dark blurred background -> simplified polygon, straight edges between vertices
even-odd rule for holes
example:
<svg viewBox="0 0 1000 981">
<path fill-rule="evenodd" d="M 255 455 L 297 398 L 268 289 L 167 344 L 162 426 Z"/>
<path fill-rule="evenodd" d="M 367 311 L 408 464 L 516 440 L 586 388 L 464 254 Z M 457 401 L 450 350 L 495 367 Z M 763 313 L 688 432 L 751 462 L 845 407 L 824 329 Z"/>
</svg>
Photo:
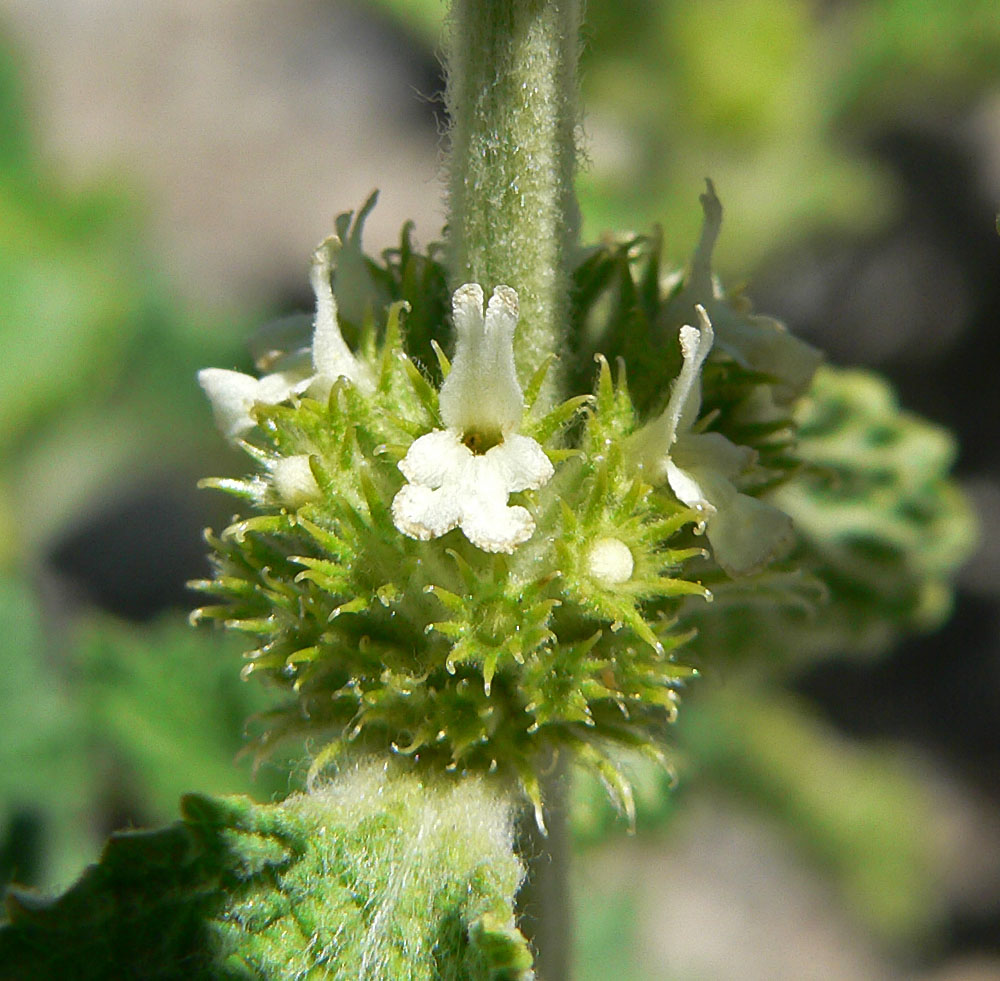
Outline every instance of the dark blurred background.
<svg viewBox="0 0 1000 981">
<path fill-rule="evenodd" d="M 1000 979 L 1000 237 L 1000 14 L 993 0 L 755 0 L 694 4 L 671 0 L 589 0 L 583 69 L 586 165 L 579 184 L 586 234 L 663 225 L 666 254 L 682 265 L 698 235 L 702 178 L 712 175 L 728 214 L 717 258 L 725 280 L 748 280 L 750 297 L 841 364 L 873 366 L 895 382 L 902 404 L 957 433 L 956 473 L 979 514 L 982 544 L 959 577 L 952 619 L 885 652 L 827 657 L 772 671 L 753 731 L 719 746 L 723 700 L 692 694 L 691 724 L 678 726 L 679 789 L 647 774 L 640 793 L 640 832 L 629 838 L 587 785 L 578 790 L 578 975 L 581 981 L 672 979 Z M 373 186 L 383 193 L 366 229 L 370 252 L 390 246 L 409 217 L 424 244 L 441 234 L 440 0 L 290 0 L 242 5 L 215 0 L 0 0 L 0 774 L 0 875 L 51 890 L 72 880 L 112 828 L 171 820 L 182 791 L 249 792 L 266 799 L 296 785 L 283 767 L 234 764 L 244 720 L 268 695 L 238 681 L 240 643 L 186 626 L 186 581 L 206 573 L 200 531 L 228 519 L 227 501 L 194 487 L 200 475 L 242 473 L 244 461 L 223 446 L 193 377 L 201 365 L 250 368 L 245 339 L 269 316 L 310 306 L 305 261 L 338 212 L 359 206 Z"/>
</svg>

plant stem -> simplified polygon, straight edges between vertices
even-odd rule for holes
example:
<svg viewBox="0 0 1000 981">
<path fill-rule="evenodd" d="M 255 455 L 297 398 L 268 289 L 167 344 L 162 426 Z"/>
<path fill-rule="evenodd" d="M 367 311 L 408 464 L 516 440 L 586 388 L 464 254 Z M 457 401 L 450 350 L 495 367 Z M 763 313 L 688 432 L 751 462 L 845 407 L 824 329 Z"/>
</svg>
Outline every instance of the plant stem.
<svg viewBox="0 0 1000 981">
<path fill-rule="evenodd" d="M 563 352 L 566 329 L 567 295 L 567 254 L 577 237 L 579 221 L 573 186 L 576 163 L 577 77 L 581 0 L 453 0 L 448 48 L 446 101 L 451 120 L 449 167 L 449 248 L 453 287 L 469 281 L 480 283 L 487 292 L 500 283 L 512 286 L 519 294 L 521 313 L 515 348 L 519 376 L 524 384 L 549 354 Z M 550 402 L 558 395 L 555 371 L 543 398 Z"/>
<path fill-rule="evenodd" d="M 569 789 L 569 771 L 563 756 L 550 774 L 540 777 L 545 804 L 545 817 L 548 834 L 544 837 L 538 829 L 533 810 L 525 810 L 518 828 L 517 850 L 527 866 L 527 877 L 517 896 L 518 925 L 535 951 L 535 970 L 538 981 L 569 981 L 572 961 L 572 922 L 569 877 L 571 843 L 568 819 Z"/>
<path fill-rule="evenodd" d="M 452 287 L 475 281 L 488 293 L 501 283 L 517 290 L 521 316 L 515 339 L 515 360 L 523 385 L 550 355 L 564 352 L 567 329 L 568 258 L 578 234 L 579 220 L 573 185 L 577 158 L 577 68 L 582 0 L 453 0 L 447 51 L 447 107 L 450 115 L 448 244 Z M 528 867 L 528 878 L 519 895 L 520 924 L 535 948 L 537 976 L 543 981 L 568 981 L 570 964 L 568 872 L 569 848 L 566 808 L 567 774 L 563 763 L 542 780 L 549 836 L 540 835 L 531 816 L 522 821 L 518 848 Z M 540 398 L 544 406 L 560 397 L 559 370 L 551 371 Z"/>
</svg>

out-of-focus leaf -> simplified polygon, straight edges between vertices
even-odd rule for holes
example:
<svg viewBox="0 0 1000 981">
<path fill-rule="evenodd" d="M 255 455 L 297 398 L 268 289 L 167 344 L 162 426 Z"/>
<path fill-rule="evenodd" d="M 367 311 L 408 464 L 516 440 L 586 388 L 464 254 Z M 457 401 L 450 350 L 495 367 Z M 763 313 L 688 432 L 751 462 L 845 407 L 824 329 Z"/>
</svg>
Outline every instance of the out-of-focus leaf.
<svg viewBox="0 0 1000 981">
<path fill-rule="evenodd" d="M 136 802 L 148 820 L 162 821 L 169 817 L 180 794 L 192 791 L 211 793 L 252 792 L 261 797 L 287 793 L 289 778 L 269 769 L 260 771 L 258 780 L 251 780 L 249 763 L 237 764 L 236 758 L 244 744 L 241 735 L 248 717 L 267 706 L 267 694 L 239 680 L 239 645 L 219 633 L 192 630 L 181 618 L 168 618 L 152 626 L 140 627 L 103 618 L 89 623 L 81 633 L 74 656 L 78 695 L 95 751 L 115 761 L 121 783 L 135 792 Z"/>
<path fill-rule="evenodd" d="M 121 222 L 121 202 L 105 195 L 70 201 L 55 187 L 42 183 L 37 189 L 23 183 L 3 181 L 0 185 L 0 386 L 0 454 L 22 440 L 26 429 L 75 398 L 91 398 L 105 391 L 118 369 L 120 356 L 139 320 L 139 276 L 126 269 L 127 240 L 132 229 Z"/>
<path fill-rule="evenodd" d="M 439 42 L 447 7 L 438 0 L 373 0 L 373 4 L 386 10 L 417 37 L 430 47 L 436 47 Z"/>
<path fill-rule="evenodd" d="M 256 687 L 242 684 L 238 677 L 240 656 L 229 637 L 193 630 L 177 618 L 141 628 L 104 618 L 90 621 L 75 639 L 61 634 L 59 650 L 51 650 L 33 592 L 26 583 L 0 579 L 0 619 L 6 634 L 0 649 L 0 700 L 4 713 L 4 737 L 0 742 L 0 846 L 6 865 L 0 876 L 46 887 L 66 884 L 96 852 L 98 830 L 126 814 L 131 820 L 162 821 L 171 815 L 177 797 L 184 792 L 252 792 L 264 798 L 288 793 L 288 772 L 262 768 L 253 778 L 249 762 L 237 763 L 245 720 L 267 700 Z M 30 836 L 3 849 L 2 841 L 30 825 Z"/>
<path fill-rule="evenodd" d="M 166 284 L 142 239 L 140 205 L 119 178 L 88 190 L 71 192 L 35 146 L 19 57 L 0 32 L 0 431 L 0 563 L 8 564 L 46 549 L 69 521 L 84 513 L 89 501 L 106 496 L 109 483 L 120 489 L 123 475 L 179 465 L 201 472 L 193 456 L 218 443 L 194 373 L 206 360 L 235 364 L 240 350 L 232 324 L 190 313 Z"/>
<path fill-rule="evenodd" d="M 845 897 L 845 904 L 888 940 L 905 943 L 923 934 L 939 912 L 931 847 L 929 802 L 892 748 L 862 748 L 842 738 L 790 695 L 764 694 L 748 684 L 733 683 L 687 705 L 681 721 L 681 738 L 698 773 L 729 792 L 734 791 L 782 820 L 790 837 L 833 873 Z"/>
<path fill-rule="evenodd" d="M 640 971 L 637 954 L 636 907 L 635 897 L 627 889 L 610 893 L 604 883 L 599 889 L 587 888 L 587 869 L 580 869 L 577 886 L 573 891 L 576 906 L 575 961 L 573 976 L 578 981 L 605 981 L 612 978 L 616 981 L 648 981 L 647 972 Z"/>
<path fill-rule="evenodd" d="M 798 454 L 807 466 L 773 493 L 773 501 L 794 519 L 799 543 L 792 560 L 800 567 L 800 587 L 778 591 L 768 577 L 713 586 L 716 601 L 710 615 L 692 606 L 691 617 L 700 632 L 694 644 L 706 664 L 741 659 L 766 649 L 771 666 L 779 667 L 833 654 L 881 654 L 903 634 L 930 630 L 940 625 L 951 611 L 955 574 L 976 543 L 976 518 L 951 474 L 956 444 L 948 432 L 901 408 L 892 387 L 872 373 L 823 367 L 817 374 L 811 390 L 795 409 L 799 428 Z"/>
<path fill-rule="evenodd" d="M 885 117 L 901 108 L 918 106 L 922 115 L 946 111 L 950 107 L 976 96 L 985 83 L 995 82 L 1000 48 L 1000 24 L 994 0 L 951 0 L 947 4 L 930 0 L 877 0 L 844 8 L 842 34 L 853 42 L 843 56 L 838 83 L 833 93 L 841 119 L 859 115 L 862 119 Z"/>
<path fill-rule="evenodd" d="M 22 579 L 0 578 L 0 622 L 3 626 L 3 639 L 0 643 L 0 703 L 3 707 L 3 736 L 0 740 L 0 850 L 3 854 L 0 883 L 13 876 L 28 882 L 57 881 L 78 869 L 91 846 L 86 819 L 91 801 L 84 743 L 84 725 L 60 664 L 62 653 L 51 646 L 51 637 L 43 630 L 42 615 L 33 591 Z"/>
<path fill-rule="evenodd" d="M 22 177 L 30 171 L 34 149 L 27 123 L 26 102 L 23 89 L 23 67 L 21 59 L 7 37 L 0 30 L 0 172 L 11 178 Z"/>
</svg>

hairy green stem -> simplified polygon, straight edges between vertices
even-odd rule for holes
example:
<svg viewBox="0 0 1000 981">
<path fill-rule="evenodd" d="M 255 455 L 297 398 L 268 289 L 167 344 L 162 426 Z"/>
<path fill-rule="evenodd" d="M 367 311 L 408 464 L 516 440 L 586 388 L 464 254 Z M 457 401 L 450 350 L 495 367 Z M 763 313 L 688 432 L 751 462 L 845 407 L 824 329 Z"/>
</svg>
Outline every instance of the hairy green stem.
<svg viewBox="0 0 1000 981">
<path fill-rule="evenodd" d="M 547 834 L 541 835 L 532 810 L 525 810 L 518 827 L 517 849 L 527 868 L 526 879 L 517 896 L 518 925 L 535 951 L 535 970 L 538 981 L 570 981 L 572 959 L 572 923 L 569 875 L 571 844 L 568 818 L 570 770 L 563 755 L 550 773 L 541 776 Z"/>
<path fill-rule="evenodd" d="M 549 356 L 563 354 L 567 330 L 569 253 L 578 238 L 579 220 L 573 185 L 577 158 L 577 68 L 582 0 L 453 0 L 447 52 L 447 106 L 450 116 L 448 245 L 452 286 L 477 281 L 487 293 L 501 283 L 516 289 L 520 303 L 520 319 L 515 341 L 515 360 L 523 384 Z M 569 969 L 568 835 L 565 808 L 566 773 L 561 765 L 544 780 L 548 837 L 539 835 L 532 817 L 522 822 L 518 848 L 528 867 L 528 879 L 519 896 L 520 922 L 535 947 L 537 976 L 544 981 L 568 981 Z M 558 369 L 550 372 L 541 403 L 551 403 L 561 396 Z"/>
<path fill-rule="evenodd" d="M 573 187 L 577 155 L 577 67 L 582 0 L 453 0 L 448 48 L 446 101 L 451 120 L 449 164 L 449 248 L 453 287 L 467 281 L 479 282 L 488 293 L 497 284 L 511 285 L 519 293 L 521 313 L 515 348 L 519 375 L 524 383 L 548 355 L 562 353 L 566 331 L 567 291 L 567 255 L 577 236 L 579 223 Z M 545 401 L 557 397 L 557 372 L 553 372 Z"/>
</svg>

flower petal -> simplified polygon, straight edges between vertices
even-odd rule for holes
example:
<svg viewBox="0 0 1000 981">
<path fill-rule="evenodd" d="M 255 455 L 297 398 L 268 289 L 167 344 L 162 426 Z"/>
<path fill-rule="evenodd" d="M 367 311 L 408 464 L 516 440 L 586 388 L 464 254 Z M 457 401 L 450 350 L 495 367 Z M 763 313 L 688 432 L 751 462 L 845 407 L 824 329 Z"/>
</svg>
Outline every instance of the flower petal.
<svg viewBox="0 0 1000 981">
<path fill-rule="evenodd" d="M 472 451 L 462 443 L 457 434 L 449 430 L 435 430 L 416 439 L 398 466 L 408 481 L 435 489 L 460 479 L 464 468 L 473 458 Z"/>
<path fill-rule="evenodd" d="M 723 211 L 721 203 L 716 194 L 713 182 L 706 178 L 706 192 L 698 196 L 703 210 L 703 223 L 700 238 L 692 259 L 691 267 L 684 293 L 691 297 L 690 303 L 700 303 L 707 306 L 715 294 L 712 270 L 712 255 L 721 230 Z"/>
<path fill-rule="evenodd" d="M 300 370 L 290 370 L 277 372 L 262 376 L 258 381 L 256 401 L 271 405 L 276 405 L 290 397 L 294 393 L 299 394 L 305 391 L 310 385 L 312 378 Z"/>
<path fill-rule="evenodd" d="M 540 488 L 553 476 L 554 470 L 552 463 L 539 444 L 532 438 L 516 434 L 508 434 L 502 443 L 490 449 L 484 456 L 501 476 L 507 491 L 512 492 Z"/>
<path fill-rule="evenodd" d="M 486 552 L 509 552 L 532 535 L 535 525 L 530 513 L 521 506 L 507 506 L 511 491 L 541 486 L 552 474 L 552 465 L 535 440 L 515 434 L 483 455 L 476 455 L 450 430 L 438 430 L 421 437 L 413 443 L 399 467 L 410 482 L 397 493 L 392 505 L 393 520 L 398 529 L 409 536 L 423 540 L 438 537 L 459 526 L 470 542 Z"/>
<path fill-rule="evenodd" d="M 738 494 L 725 508 L 721 508 L 707 522 L 707 534 L 715 559 L 727 574 L 734 577 L 748 575 L 758 571 L 791 548 L 795 539 L 793 523 L 789 516 L 774 506 L 746 494 Z"/>
<path fill-rule="evenodd" d="M 487 306 L 485 321 L 484 359 L 491 378 L 490 387 L 491 413 L 502 431 L 506 432 L 519 425 L 524 408 L 523 395 L 516 373 L 513 342 L 519 315 L 519 302 L 517 292 L 509 286 L 500 285 L 495 288 Z"/>
<path fill-rule="evenodd" d="M 720 471 L 704 465 L 692 465 L 683 470 L 671 460 L 668 465 L 668 478 L 670 487 L 682 502 L 702 512 L 705 531 L 716 561 L 728 575 L 735 577 L 751 574 L 758 571 L 788 549 L 795 542 L 792 520 L 784 512 L 765 502 L 740 492 Z"/>
<path fill-rule="evenodd" d="M 461 517 L 460 502 L 451 488 L 432 489 L 421 484 L 411 483 L 403 486 L 395 496 L 391 506 L 393 521 L 397 529 L 412 538 L 423 540 L 440 537 L 457 526 Z"/>
<path fill-rule="evenodd" d="M 487 454 L 473 458 L 463 472 L 461 494 L 462 508 L 461 529 L 471 543 L 488 552 L 512 552 L 516 546 L 527 540 L 534 531 L 535 523 L 524 507 L 507 505 L 510 488 L 508 484 L 509 474 L 496 465 L 496 457 Z"/>
<path fill-rule="evenodd" d="M 461 529 L 472 544 L 487 552 L 512 553 L 516 547 L 529 539 L 534 532 L 535 522 L 524 507 L 499 505 L 479 499 L 474 505 L 464 507 L 460 525 Z"/>
<path fill-rule="evenodd" d="M 684 469 L 696 469 L 700 471 L 710 471 L 725 479 L 730 480 L 742 473 L 754 462 L 757 456 L 756 452 L 748 447 L 735 444 L 720 433 L 710 432 L 701 434 L 686 434 L 678 438 L 671 452 L 672 459 L 677 466 Z"/>
<path fill-rule="evenodd" d="M 664 413 L 633 436 L 631 451 L 637 463 L 641 465 L 655 483 L 665 479 L 665 463 L 674 443 L 680 435 L 690 429 L 696 420 L 701 406 L 701 369 L 711 349 L 714 337 L 712 326 L 703 307 L 697 306 L 699 328 L 688 325 L 680 327 L 679 337 L 683 361 L 682 367 L 672 386 L 670 398 Z"/>
<path fill-rule="evenodd" d="M 666 480 L 672 491 L 682 503 L 708 515 L 714 513 L 720 502 L 723 506 L 736 491 L 728 481 L 723 481 L 721 486 L 710 470 L 706 472 L 695 467 L 689 468 L 680 468 L 672 458 L 668 458 L 665 467 Z M 729 491 L 725 490 L 728 484 Z"/>
<path fill-rule="evenodd" d="M 255 423 L 249 412 L 258 398 L 259 381 L 248 374 L 225 369 L 208 368 L 198 371 L 197 379 L 210 401 L 217 426 L 228 439 L 233 440 L 254 427 Z"/>
<path fill-rule="evenodd" d="M 476 284 L 465 284 L 453 293 L 453 315 L 457 338 L 451 370 L 441 388 L 439 402 L 442 419 L 448 428 L 464 433 L 472 430 L 501 433 L 517 427 L 523 411 L 523 394 L 517 379 L 514 362 L 513 338 L 518 316 L 517 292 L 506 286 L 497 286 L 490 300 L 484 318 L 482 288 Z"/>
<path fill-rule="evenodd" d="M 340 247 L 340 240 L 334 235 L 322 242 L 314 254 L 310 274 L 310 279 L 316 300 L 316 309 L 312 347 L 312 359 L 317 381 L 328 390 L 339 377 L 346 377 L 357 385 L 363 392 L 370 393 L 374 387 L 369 374 L 349 349 L 341 333 L 337 317 L 337 307 L 331 284 L 331 251 Z M 319 390 L 318 395 L 325 394 Z"/>
<path fill-rule="evenodd" d="M 712 316 L 717 329 L 717 346 L 744 368 L 770 376 L 777 380 L 772 389 L 779 403 L 786 404 L 806 391 L 823 357 L 821 351 L 790 333 L 782 323 L 770 317 L 737 312 L 723 303 L 712 304 Z"/>
<path fill-rule="evenodd" d="M 670 304 L 678 319 L 688 317 L 693 306 L 700 304 L 705 307 L 715 327 L 718 347 L 744 368 L 775 378 L 774 393 L 779 403 L 786 404 L 805 392 L 822 359 L 822 352 L 793 335 L 779 322 L 771 318 L 752 314 L 725 301 L 712 272 L 712 255 L 722 226 L 723 210 L 711 180 L 706 180 L 706 191 L 700 197 L 704 215 L 701 235 L 694 253 L 684 288 Z"/>
<path fill-rule="evenodd" d="M 704 307 L 697 305 L 695 309 L 699 323 L 698 329 L 688 324 L 680 327 L 679 338 L 683 361 L 681 370 L 673 386 L 666 413 L 673 421 L 675 435 L 691 428 L 696 420 L 701 407 L 701 371 L 714 342 L 714 331 Z"/>
</svg>

